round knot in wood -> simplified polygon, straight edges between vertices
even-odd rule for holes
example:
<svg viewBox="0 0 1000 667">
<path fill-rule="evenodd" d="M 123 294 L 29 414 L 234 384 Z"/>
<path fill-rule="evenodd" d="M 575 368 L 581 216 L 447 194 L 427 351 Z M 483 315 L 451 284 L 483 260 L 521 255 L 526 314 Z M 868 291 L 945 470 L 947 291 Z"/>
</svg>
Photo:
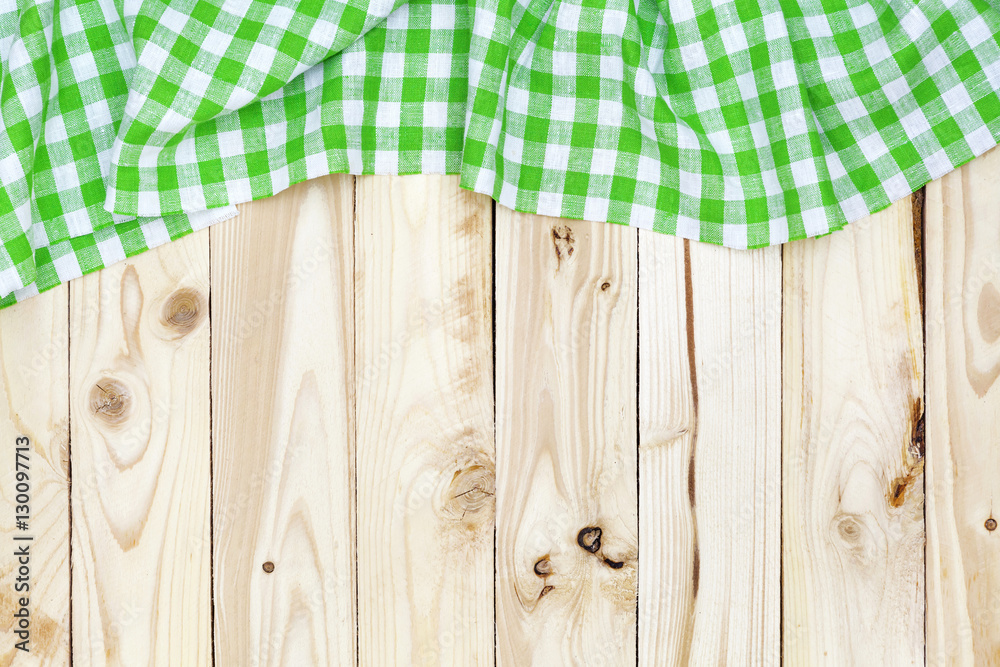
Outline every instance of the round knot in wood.
<svg viewBox="0 0 1000 667">
<path fill-rule="evenodd" d="M 479 512 L 491 504 L 495 490 L 495 477 L 493 471 L 483 465 L 472 465 L 455 472 L 449 491 L 448 505 L 452 513 L 460 517 Z"/>
<path fill-rule="evenodd" d="M 161 319 L 164 326 L 182 336 L 191 332 L 199 325 L 205 314 L 205 300 L 201 293 L 191 288 L 181 288 L 174 292 L 163 304 L 161 311 Z"/>
<path fill-rule="evenodd" d="M 861 529 L 856 519 L 852 517 L 846 516 L 838 520 L 837 528 L 839 535 L 845 542 L 852 543 L 858 542 L 861 538 Z"/>
<path fill-rule="evenodd" d="M 90 389 L 89 404 L 94 415 L 109 425 L 118 425 L 125 422 L 131 413 L 132 403 L 126 386 L 117 379 L 109 378 L 102 378 Z"/>
<path fill-rule="evenodd" d="M 880 548 L 869 527 L 865 522 L 863 515 L 848 513 L 838 513 L 833 518 L 831 525 L 831 533 L 835 539 L 834 543 L 839 550 L 856 561 L 856 566 L 862 566 L 877 557 Z"/>
</svg>

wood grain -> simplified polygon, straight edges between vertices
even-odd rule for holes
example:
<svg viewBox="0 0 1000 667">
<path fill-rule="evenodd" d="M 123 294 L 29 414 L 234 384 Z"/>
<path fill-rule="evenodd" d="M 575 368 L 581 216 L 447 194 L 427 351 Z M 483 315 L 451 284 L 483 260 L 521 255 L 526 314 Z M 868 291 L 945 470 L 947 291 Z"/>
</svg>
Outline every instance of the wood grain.
<svg viewBox="0 0 1000 667">
<path fill-rule="evenodd" d="M 497 629 L 498 665 L 622 665 L 635 663 L 637 568 L 637 444 L 636 439 L 637 245 L 635 228 L 524 215 L 497 206 L 496 237 L 496 360 L 498 473 L 497 556 Z"/>
<path fill-rule="evenodd" d="M 925 218 L 927 373 L 927 664 L 932 665 L 1000 665 L 1000 494 L 1000 381 L 1000 225 L 997 218 L 1000 211 L 1000 151 L 995 150 L 927 186 Z"/>
<path fill-rule="evenodd" d="M 639 663 L 646 665 L 731 664 L 771 665 L 780 663 L 781 250 L 736 251 L 649 233 L 639 233 L 639 416 L 640 474 Z"/>
<path fill-rule="evenodd" d="M 353 177 L 335 175 L 294 186 L 272 198 L 244 205 L 237 219 L 212 229 L 213 328 L 212 341 L 215 615 L 215 660 L 218 665 L 353 665 L 356 659 L 354 554 L 353 233 Z"/>
<path fill-rule="evenodd" d="M 210 573 L 209 532 L 210 471 L 208 302 L 209 298 L 208 235 L 203 231 L 70 283 L 70 396 L 72 449 L 73 577 L 72 588 L 74 665 L 202 665 L 210 663 Z"/>
<path fill-rule="evenodd" d="M 923 468 L 923 342 L 911 202 L 905 199 L 885 211 L 823 238 L 788 244 L 784 249 L 783 539 L 784 661 L 788 665 L 847 664 L 910 665 L 924 663 Z"/>
<path fill-rule="evenodd" d="M 490 289 L 491 202 L 488 198 L 459 189 L 457 177 L 358 178 L 356 218 L 356 333 L 359 651 L 364 665 L 493 665 L 493 552 L 495 471 L 493 430 Z"/>
<path fill-rule="evenodd" d="M 0 557 L 0 666 L 12 665 L 542 665 L 1000 665 L 1000 457 L 996 456 L 1000 419 L 1000 151 L 993 151 L 926 187 L 923 220 L 909 199 L 827 237 L 756 251 L 734 251 L 623 227 L 526 215 L 497 206 L 494 244 L 491 200 L 460 189 L 454 177 L 323 177 L 242 207 L 238 218 L 132 258 L 0 312 L 0 439 L 10 456 L 0 476 L 0 531 L 16 536 L 13 443 L 23 433 L 32 441 L 32 653 L 17 653 L 11 621 L 16 561 L 7 547 Z"/>
<path fill-rule="evenodd" d="M 70 611 L 69 522 L 68 286 L 62 285 L 0 313 L 0 438 L 4 459 L 0 481 L 0 528 L 6 537 L 0 562 L 0 665 L 63 665 L 69 662 Z M 14 519 L 19 513 L 18 482 L 27 482 L 30 494 L 28 531 L 17 530 Z M 15 464 L 15 444 L 21 436 L 29 439 L 26 463 L 28 478 L 19 480 Z M 19 598 L 28 599 L 29 636 L 14 634 L 21 629 L 12 614 L 21 609 Z M 17 550 L 26 545 L 30 554 L 27 576 L 21 572 Z M 16 644 L 26 640 L 27 653 L 17 649 Z M 31 541 L 15 541 L 28 536 Z"/>
</svg>

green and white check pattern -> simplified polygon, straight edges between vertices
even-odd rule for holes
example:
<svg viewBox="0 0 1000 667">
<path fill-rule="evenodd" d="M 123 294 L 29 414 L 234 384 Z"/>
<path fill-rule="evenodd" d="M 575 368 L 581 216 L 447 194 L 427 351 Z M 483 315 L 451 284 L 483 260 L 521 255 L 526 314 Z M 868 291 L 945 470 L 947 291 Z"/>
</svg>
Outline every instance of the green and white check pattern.
<svg viewBox="0 0 1000 667">
<path fill-rule="evenodd" d="M 460 173 L 462 184 L 519 211 L 632 225 L 736 248 L 758 247 L 829 233 L 910 193 L 995 145 L 1000 135 L 1000 13 L 981 0 L 896 0 L 873 2 L 818 0 L 516 0 L 302 0 L 0 0 L 0 297 L 0 307 L 236 214 L 234 204 L 273 195 L 295 183 L 329 173 Z"/>
</svg>

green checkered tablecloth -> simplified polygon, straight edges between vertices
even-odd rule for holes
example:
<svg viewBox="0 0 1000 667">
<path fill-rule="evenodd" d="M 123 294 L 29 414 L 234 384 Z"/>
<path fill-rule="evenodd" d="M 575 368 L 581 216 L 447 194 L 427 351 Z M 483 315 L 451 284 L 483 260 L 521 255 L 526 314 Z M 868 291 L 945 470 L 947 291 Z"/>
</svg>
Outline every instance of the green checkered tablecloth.
<svg viewBox="0 0 1000 667">
<path fill-rule="evenodd" d="M 271 195 L 297 182 L 335 172 L 395 174 L 460 173 L 462 184 L 516 210 L 631 225 L 737 248 L 758 247 L 829 233 L 910 193 L 995 145 L 1000 137 L 1000 13 L 981 0 L 738 0 L 516 0 L 369 0 L 61 0 L 0 0 L 0 305 L 6 305 L 235 214 L 234 204 Z"/>
</svg>

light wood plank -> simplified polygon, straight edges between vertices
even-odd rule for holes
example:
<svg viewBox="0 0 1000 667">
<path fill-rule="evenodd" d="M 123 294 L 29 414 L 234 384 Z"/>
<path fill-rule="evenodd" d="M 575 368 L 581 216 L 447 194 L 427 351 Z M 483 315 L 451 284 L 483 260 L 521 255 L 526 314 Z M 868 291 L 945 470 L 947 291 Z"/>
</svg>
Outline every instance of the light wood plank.
<svg viewBox="0 0 1000 667">
<path fill-rule="evenodd" d="M 498 474 L 497 555 L 497 630 L 499 665 L 633 665 L 636 659 L 637 527 L 636 357 L 637 345 L 637 244 L 635 228 L 531 216 L 496 207 L 496 359 Z"/>
<path fill-rule="evenodd" d="M 696 522 L 694 492 L 700 489 L 694 482 L 694 444 L 697 427 L 694 380 L 695 345 L 688 328 L 689 316 L 687 242 L 681 238 L 639 233 L 639 475 L 641 482 L 639 493 L 640 549 L 643 557 L 639 570 L 639 664 L 689 665 L 694 633 Z"/>
<path fill-rule="evenodd" d="M 1000 225 L 996 224 L 1000 202 L 1000 151 L 994 150 L 926 187 L 925 229 L 927 373 L 927 662 L 931 665 L 1000 665 L 1000 447 L 1000 266 Z"/>
<path fill-rule="evenodd" d="M 493 551 L 495 471 L 493 434 L 490 281 L 491 202 L 487 197 L 460 190 L 456 177 L 359 177 L 357 191 L 356 226 L 357 427 L 359 651 L 362 665 L 493 665 Z"/>
<path fill-rule="evenodd" d="M 209 552 L 210 436 L 209 420 L 208 233 L 200 232 L 70 283 L 70 396 L 72 448 L 73 578 L 73 662 L 78 665 L 194 665 L 210 663 L 210 556 Z"/>
<path fill-rule="evenodd" d="M 639 243 L 640 539 L 639 599 L 640 665 L 733 664 L 774 665 L 780 663 L 781 249 L 739 251 L 640 231 Z"/>
<path fill-rule="evenodd" d="M 6 537 L 0 563 L 0 617 L 0 665 L 63 665 L 69 663 L 69 519 L 68 288 L 63 285 L 0 312 L 0 438 L 5 459 L 0 468 L 0 528 Z M 20 513 L 17 485 L 21 483 L 28 483 L 30 517 L 27 530 L 19 530 L 14 522 Z M 28 636 L 14 634 L 23 630 L 14 612 L 21 612 L 20 598 L 28 599 Z M 21 437 L 27 437 L 25 459 L 19 460 L 28 470 L 17 470 L 14 451 Z M 26 578 L 15 552 L 26 546 L 30 555 Z M 19 651 L 16 645 L 25 641 L 28 652 Z"/>
<path fill-rule="evenodd" d="M 910 665 L 924 663 L 923 450 L 921 439 L 923 363 L 922 325 L 911 204 L 908 200 L 824 238 L 788 244 L 784 248 L 783 558 L 783 645 L 786 665 L 846 664 Z"/>
<path fill-rule="evenodd" d="M 213 324 L 212 334 L 213 388 L 214 534 L 216 665 L 351 665 L 355 663 L 353 340 L 353 177 L 339 175 L 315 179 L 292 187 L 274 197 L 244 205 L 238 218 L 212 229 Z"/>
</svg>

